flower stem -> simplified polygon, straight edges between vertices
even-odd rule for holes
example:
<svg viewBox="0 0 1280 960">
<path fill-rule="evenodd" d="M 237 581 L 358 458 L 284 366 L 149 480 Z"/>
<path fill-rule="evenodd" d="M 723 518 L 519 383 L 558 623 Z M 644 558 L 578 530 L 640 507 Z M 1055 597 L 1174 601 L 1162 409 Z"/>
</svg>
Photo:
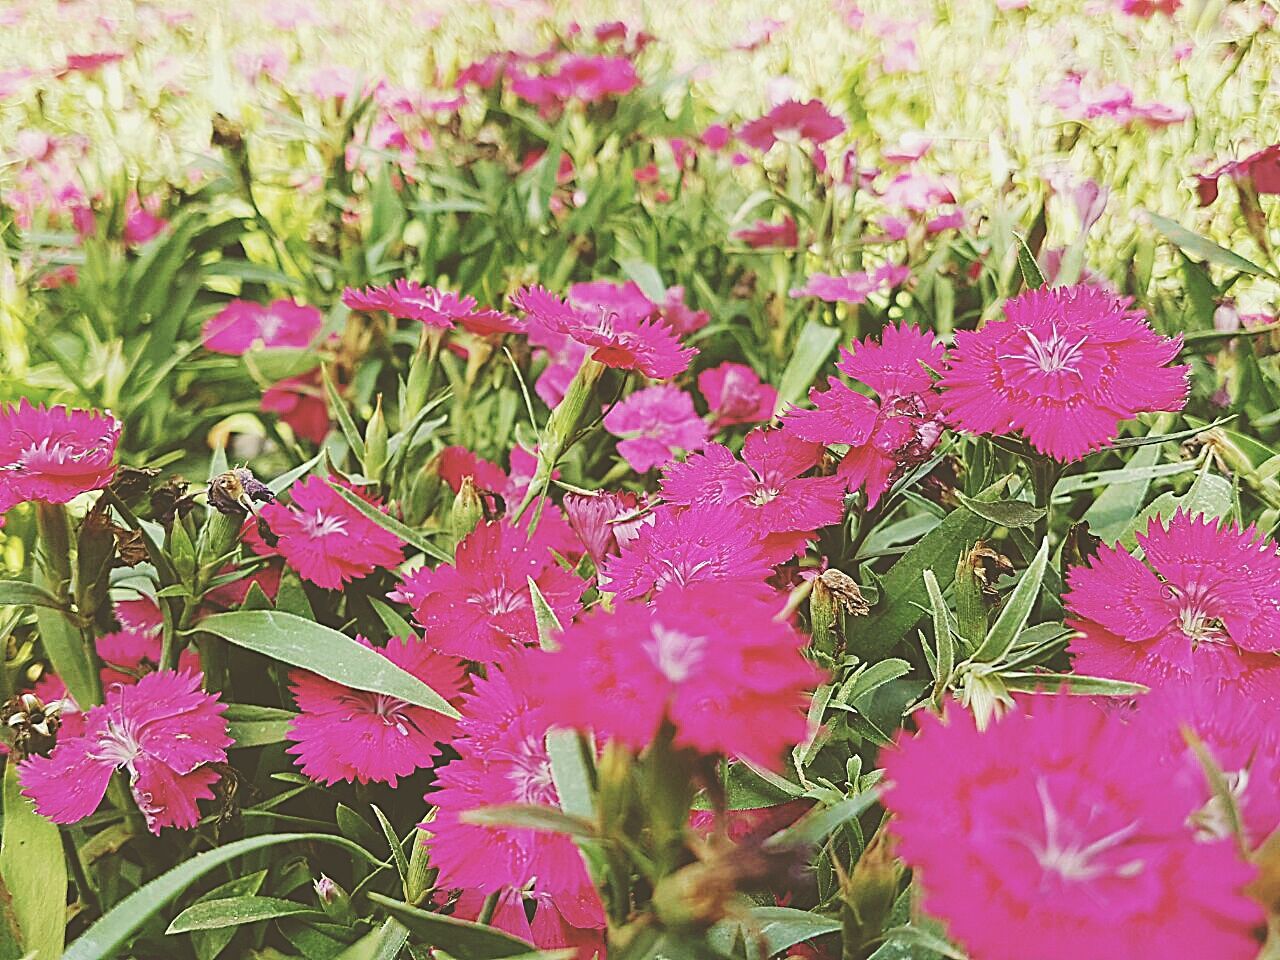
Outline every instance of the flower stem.
<svg viewBox="0 0 1280 960">
<path fill-rule="evenodd" d="M 37 623 L 42 644 L 55 672 L 62 678 L 73 697 L 83 710 L 102 701 L 101 689 L 93 648 L 91 631 L 81 628 L 71 609 L 70 592 L 72 579 L 70 522 L 64 505 L 36 502 L 38 549 L 33 571 L 33 581 L 55 595 L 63 604 L 62 609 L 36 608 Z"/>
</svg>

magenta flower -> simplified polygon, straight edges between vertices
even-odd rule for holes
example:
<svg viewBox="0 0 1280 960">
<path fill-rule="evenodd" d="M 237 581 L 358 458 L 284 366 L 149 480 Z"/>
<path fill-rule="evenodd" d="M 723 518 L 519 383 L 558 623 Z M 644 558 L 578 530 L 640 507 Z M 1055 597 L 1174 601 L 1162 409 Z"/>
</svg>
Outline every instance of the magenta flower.
<svg viewBox="0 0 1280 960">
<path fill-rule="evenodd" d="M 317 308 L 300 304 L 290 299 L 281 299 L 266 305 L 242 300 L 233 300 L 204 324 L 202 335 L 205 348 L 214 352 L 233 355 L 243 355 L 256 345 L 268 348 L 278 347 L 307 348 L 323 326 L 323 316 Z"/>
<path fill-rule="evenodd" d="M 277 414 L 280 420 L 287 424 L 298 437 L 320 445 L 329 432 L 330 420 L 320 369 L 311 372 L 281 380 L 265 390 L 260 403 L 260 409 L 264 412 Z"/>
<path fill-rule="evenodd" d="M 658 308 L 633 281 L 618 283 L 602 280 L 576 283 L 569 288 L 569 299 L 573 306 L 585 311 L 598 312 L 609 312 L 631 320 L 642 320 L 651 319 Z"/>
<path fill-rule="evenodd" d="M 800 101 L 788 100 L 776 106 L 765 115 L 742 126 L 738 135 L 741 141 L 764 152 L 780 141 L 786 142 L 807 141 L 817 146 L 842 134 L 847 128 L 843 120 L 831 113 L 821 100 Z"/>
<path fill-rule="evenodd" d="M 691 455 L 684 463 L 669 463 L 664 470 L 661 493 L 666 503 L 700 510 L 705 505 L 725 506 L 736 524 L 753 531 L 769 561 L 775 565 L 803 552 L 820 528 L 841 522 L 845 483 L 841 477 L 801 477 L 818 463 L 823 451 L 822 444 L 800 440 L 789 431 L 756 429 L 747 436 L 740 462 L 724 444 L 709 444 L 704 453 Z"/>
<path fill-rule="evenodd" d="M 704 370 L 698 376 L 698 388 L 715 418 L 714 426 L 721 427 L 737 424 L 765 422 L 772 419 L 777 400 L 776 388 L 762 382 L 758 374 L 746 365 L 726 361 L 718 366 Z"/>
<path fill-rule="evenodd" d="M 592 56 L 574 54 L 566 57 L 550 80 L 551 88 L 560 100 L 576 99 L 586 103 L 593 103 L 612 96 L 620 96 L 629 92 L 641 83 L 631 62 L 626 57 Z"/>
<path fill-rule="evenodd" d="M 541 681 L 551 724 L 594 730 L 599 735 L 641 750 L 653 740 L 665 718 L 675 727 L 675 744 L 705 753 L 744 758 L 777 769 L 785 748 L 803 739 L 808 729 L 804 713 L 805 694 L 819 682 L 819 672 L 800 653 L 807 640 L 788 623 L 775 619 L 778 603 L 738 591 L 732 584 L 709 584 L 665 591 L 652 604 L 624 603 L 613 613 L 593 613 L 565 630 L 558 651 L 542 659 Z"/>
<path fill-rule="evenodd" d="M 944 406 L 953 423 L 972 432 L 1002 435 L 1019 432 L 1039 451 L 1061 462 L 1075 461 L 1117 437 L 1120 422 L 1147 411 L 1180 409 L 1186 399 L 1188 366 L 1166 367 L 1181 349 L 1181 338 L 1160 338 L 1145 321 L 1144 313 L 1127 309 L 1131 301 L 1082 284 L 1070 287 L 1032 289 L 1005 303 L 1005 319 L 986 324 L 980 331 L 957 331 L 955 349 L 941 383 Z"/>
<path fill-rule="evenodd" d="M 596 491 L 582 494 L 569 493 L 564 496 L 564 507 L 569 525 L 598 570 L 607 556 L 616 555 L 637 537 L 641 526 L 653 521 L 648 504 L 635 494 L 626 492 Z"/>
<path fill-rule="evenodd" d="M 763 220 L 757 220 L 751 226 L 734 231 L 731 235 L 734 240 L 739 240 L 753 248 L 763 248 L 778 247 L 793 248 L 799 244 L 796 220 L 785 214 L 779 223 Z"/>
<path fill-rule="evenodd" d="M 158 199 L 148 198 L 147 202 L 140 201 L 136 193 L 130 193 L 126 199 L 125 212 L 125 222 L 123 227 L 122 238 L 128 246 L 135 247 L 143 244 L 157 236 L 167 228 L 169 222 L 154 211 L 159 205 Z"/>
<path fill-rule="evenodd" d="M 886 264 L 870 272 L 858 272 L 836 276 L 819 273 L 811 274 L 803 287 L 790 290 L 791 298 L 815 297 L 828 302 L 843 302 L 853 304 L 863 304 L 870 295 L 899 285 L 911 275 L 908 267 Z"/>
<path fill-rule="evenodd" d="M 107 690 L 114 684 L 128 684 L 157 669 L 161 658 L 161 639 L 157 631 L 140 632 L 128 629 L 102 634 L 95 642 L 95 648 L 104 665 L 100 671 L 101 686 Z M 180 653 L 178 668 L 181 672 L 200 673 L 200 658 L 193 648 L 186 648 Z"/>
<path fill-rule="evenodd" d="M 115 770 L 127 770 L 132 792 L 152 834 L 167 826 L 189 829 L 200 819 L 196 801 L 213 797 L 210 787 L 220 776 L 211 765 L 227 762 L 226 749 L 232 742 L 222 715 L 225 706 L 200 689 L 201 677 L 196 673 L 157 672 L 148 674 L 133 684 L 117 684 L 108 689 L 105 704 L 93 707 L 83 715 L 83 727 L 73 736 L 62 736 L 48 757 L 33 756 L 20 763 L 19 774 L 24 793 L 34 801 L 37 812 L 56 823 L 76 823 L 92 814 L 100 803 Z"/>
<path fill-rule="evenodd" d="M 1159 13 L 1171 16 L 1181 7 L 1181 0 L 1114 0 L 1116 6 L 1121 12 L 1133 16 L 1149 18 Z"/>
<path fill-rule="evenodd" d="M 289 490 L 292 506 L 277 501 L 264 505 L 259 512 L 279 541 L 276 548 L 289 566 L 303 579 L 328 589 L 337 589 L 347 582 L 365 577 L 377 569 L 395 568 L 403 561 L 404 541 L 365 516 L 340 496 L 329 484 L 342 482 L 313 476 L 294 484 Z M 361 496 L 372 505 L 379 506 L 377 499 Z"/>
<path fill-rule="evenodd" d="M 945 720 L 920 712 L 920 732 L 882 756 L 890 787 L 884 799 L 902 858 L 916 871 L 924 892 L 923 908 L 946 921 L 951 934 L 973 955 L 992 960 L 1076 960 L 1085 956 L 1139 960 L 1150 957 L 1250 958 L 1258 951 L 1249 929 L 1260 919 L 1260 907 L 1241 891 L 1254 872 L 1228 843 L 1199 843 L 1186 824 L 1199 794 L 1170 774 L 1154 754 L 1152 742 L 1116 713 L 1108 714 L 1088 700 L 1062 695 L 1031 698 L 984 733 L 978 730 L 971 714 L 951 706 Z"/>
<path fill-rule="evenodd" d="M 366 312 L 385 312 L 396 318 L 418 320 L 430 327 L 449 329 L 466 316 L 475 312 L 477 303 L 473 297 L 446 292 L 404 278 L 383 286 L 371 286 L 364 289 L 345 288 L 342 300 L 351 309 Z"/>
<path fill-rule="evenodd" d="M 1248 182 L 1257 195 L 1280 194 L 1280 142 L 1256 152 L 1240 160 L 1227 162 L 1204 174 L 1196 174 L 1198 198 L 1202 207 L 1212 203 L 1218 198 L 1218 182 L 1224 175 L 1235 181 Z"/>
<path fill-rule="evenodd" d="M 559 566 L 541 539 L 527 540 L 525 534 L 505 523 L 482 523 L 458 545 L 454 565 L 442 564 L 434 569 L 424 567 L 407 576 L 390 598 L 410 605 L 428 644 L 441 653 L 487 663 L 507 661 L 525 646 L 538 643 L 538 633 L 528 581 L 532 578 L 562 623 L 574 617 L 583 585 L 576 576 Z"/>
<path fill-rule="evenodd" d="M 568 931 L 559 929 L 561 919 L 579 930 L 598 930 L 604 926 L 604 911 L 572 839 L 562 834 L 520 828 L 479 826 L 462 819 L 468 811 L 492 805 L 533 804 L 558 807 L 559 799 L 551 774 L 545 739 L 550 724 L 542 688 L 532 680 L 525 660 L 543 655 L 533 652 L 513 658 L 503 670 L 491 669 L 486 678 L 475 678 L 473 692 L 464 695 L 463 718 L 458 725 L 461 736 L 451 744 L 461 757 L 438 771 L 437 787 L 424 798 L 438 809 L 436 816 L 428 825 L 430 861 L 439 871 L 438 887 L 445 890 L 458 888 L 480 895 L 528 889 L 536 906 L 532 932 L 541 946 L 549 946 Z"/>
<path fill-rule="evenodd" d="M 430 766 L 440 752 L 436 741 L 448 741 L 453 736 L 456 722 L 449 717 L 390 696 L 349 688 L 308 671 L 290 671 L 291 688 L 300 713 L 289 725 L 290 752 L 310 779 L 332 786 L 339 781 L 388 783 L 394 789 L 398 779 Z M 463 663 L 436 653 L 415 637 L 392 638 L 384 648 L 378 648 L 359 635 L 356 639 L 430 686 L 437 693 L 451 702 L 458 696 L 466 676 Z"/>
<path fill-rule="evenodd" d="M 1138 539 L 1145 555 L 1145 563 L 1118 546 L 1101 548 L 1088 566 L 1071 568 L 1064 604 L 1072 617 L 1066 622 L 1080 633 L 1070 644 L 1078 672 L 1159 686 L 1169 681 L 1195 679 L 1246 690 L 1257 699 L 1280 700 L 1280 557 L 1273 542 L 1261 537 L 1253 527 L 1245 530 L 1179 511 L 1166 527 L 1155 517 Z"/>
<path fill-rule="evenodd" d="M 881 192 L 881 199 L 888 206 L 920 213 L 928 211 L 940 205 L 955 203 L 956 199 L 952 190 L 945 180 L 939 177 L 921 172 L 909 171 L 897 175 Z"/>
<path fill-rule="evenodd" d="M 14 505 L 30 501 L 64 504 L 84 492 L 103 488 L 112 480 L 116 468 L 113 460 L 122 425 L 110 415 L 88 410 L 73 410 L 61 405 L 46 408 L 42 405 L 33 407 L 25 398 L 16 405 L 0 407 L 0 516 Z"/>
<path fill-rule="evenodd" d="M 602 309 L 592 312 L 577 309 L 539 286 L 524 287 L 511 298 L 515 305 L 530 316 L 531 322 L 544 328 L 547 332 L 567 337 L 594 350 L 594 358 L 606 366 L 627 370 L 635 370 L 652 379 L 667 379 L 684 371 L 697 351 L 693 348 L 683 348 L 675 332 L 664 322 L 638 319 Z"/>
<path fill-rule="evenodd" d="M 928 368 L 940 367 L 945 351 L 932 335 L 910 326 L 885 327 L 880 345 L 869 339 L 854 342 L 852 351 L 843 350 L 838 369 L 876 391 L 878 401 L 831 377 L 828 390 L 809 393 L 815 409 L 789 411 L 784 426 L 804 440 L 826 444 L 842 443 L 850 446 L 837 471 L 850 490 L 865 489 L 868 507 L 873 507 L 896 480 L 927 459 L 943 433 L 938 400 Z"/>
<path fill-rule="evenodd" d="M 734 513 L 727 507 L 704 506 L 697 509 L 686 509 L 665 506 L 654 509 L 654 523 L 642 526 L 634 540 L 623 546 L 620 555 L 607 558 L 599 576 L 601 588 L 624 599 L 640 598 L 669 588 L 707 582 L 732 583 L 744 593 L 770 593 L 765 581 L 771 575 L 772 568 L 754 531 L 736 524 Z"/>
<path fill-rule="evenodd" d="M 644 473 L 671 460 L 678 450 L 689 451 L 700 449 L 707 441 L 708 427 L 697 414 L 690 394 L 674 386 L 660 385 L 636 391 L 607 412 L 603 420 L 604 428 L 619 439 L 618 452 L 637 473 Z"/>
<path fill-rule="evenodd" d="M 455 445 L 444 448 L 435 458 L 438 474 L 455 494 L 459 492 L 464 478 L 471 477 L 478 490 L 501 493 L 507 490 L 508 484 L 507 474 L 496 464 L 481 457 L 464 447 Z"/>
</svg>

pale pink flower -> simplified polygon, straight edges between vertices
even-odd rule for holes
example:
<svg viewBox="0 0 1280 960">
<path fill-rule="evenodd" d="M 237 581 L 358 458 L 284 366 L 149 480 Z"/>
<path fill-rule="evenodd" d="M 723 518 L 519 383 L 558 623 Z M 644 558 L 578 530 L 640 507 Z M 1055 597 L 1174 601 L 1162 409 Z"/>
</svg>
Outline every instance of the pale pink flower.
<svg viewBox="0 0 1280 960">
<path fill-rule="evenodd" d="M 715 427 L 722 427 L 737 424 L 765 422 L 772 419 L 777 400 L 776 388 L 762 382 L 758 374 L 750 367 L 727 360 L 718 366 L 704 370 L 698 376 L 698 388 L 715 418 Z"/>
<path fill-rule="evenodd" d="M 603 420 L 604 427 L 611 434 L 619 438 L 618 451 L 633 469 L 642 473 L 668 462 L 679 451 L 693 451 L 701 448 L 707 439 L 708 427 L 697 414 L 689 393 L 673 386 L 659 385 L 637 391 L 609 410 Z"/>
</svg>

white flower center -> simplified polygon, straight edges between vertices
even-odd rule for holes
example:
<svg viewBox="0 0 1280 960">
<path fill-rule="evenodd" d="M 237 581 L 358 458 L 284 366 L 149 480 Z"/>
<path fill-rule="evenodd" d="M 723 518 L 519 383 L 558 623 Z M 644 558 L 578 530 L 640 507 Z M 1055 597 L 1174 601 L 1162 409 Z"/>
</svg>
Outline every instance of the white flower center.
<svg viewBox="0 0 1280 960">
<path fill-rule="evenodd" d="M 1068 372 L 1080 376 L 1081 348 L 1087 340 L 1087 335 L 1073 343 L 1060 335 L 1055 325 L 1051 330 L 1049 338 L 1043 341 L 1029 330 L 1024 330 L 1029 344 L 1019 357 L 1028 361 L 1046 373 Z"/>
<path fill-rule="evenodd" d="M 327 515 L 318 509 L 313 514 L 303 514 L 300 522 L 307 535 L 314 538 L 336 533 L 345 533 L 347 522 L 345 518 Z"/>
<path fill-rule="evenodd" d="M 134 760 L 141 754 L 141 748 L 135 732 L 129 724 L 108 719 L 105 730 L 100 734 L 96 750 L 89 755 L 94 759 L 110 763 L 117 767 L 128 767 L 132 773 Z"/>
<path fill-rule="evenodd" d="M 674 684 L 683 683 L 701 662 L 707 638 L 670 629 L 660 624 L 654 624 L 650 638 L 643 642 L 642 647 L 654 665 L 667 680 Z"/>
<path fill-rule="evenodd" d="M 1135 821 L 1096 840 L 1089 842 L 1061 818 L 1050 796 L 1047 783 L 1042 778 L 1037 781 L 1036 789 L 1041 803 L 1044 827 L 1044 840 L 1028 837 L 1025 841 L 1041 868 L 1069 882 L 1087 881 L 1109 874 L 1122 878 L 1135 876 L 1145 868 L 1142 860 L 1133 860 L 1114 866 L 1098 862 L 1099 856 L 1122 844 L 1138 831 L 1139 823 Z"/>
<path fill-rule="evenodd" d="M 507 776 L 513 787 L 513 798 L 516 802 L 546 805 L 556 805 L 558 801 L 553 779 L 549 757 L 536 738 L 529 737 L 511 754 L 512 768 Z"/>
</svg>

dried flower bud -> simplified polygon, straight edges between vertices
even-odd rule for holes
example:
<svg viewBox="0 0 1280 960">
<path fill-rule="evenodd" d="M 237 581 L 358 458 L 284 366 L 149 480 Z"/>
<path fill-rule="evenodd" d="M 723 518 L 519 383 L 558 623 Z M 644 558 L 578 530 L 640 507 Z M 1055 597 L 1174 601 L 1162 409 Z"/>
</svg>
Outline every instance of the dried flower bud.
<svg viewBox="0 0 1280 960">
<path fill-rule="evenodd" d="M 31 693 L 24 693 L 14 697 L 5 704 L 5 717 L 15 753 L 20 758 L 33 755 L 47 756 L 55 745 L 57 732 L 61 724 L 61 714 L 64 708 L 65 700 L 54 700 L 47 704 Z"/>
<path fill-rule="evenodd" d="M 273 502 L 274 496 L 267 486 L 256 479 L 250 470 L 242 467 L 226 471 L 210 480 L 208 488 L 208 499 L 211 506 L 220 513 L 230 516 L 243 516 L 254 511 L 253 503 Z"/>
</svg>

